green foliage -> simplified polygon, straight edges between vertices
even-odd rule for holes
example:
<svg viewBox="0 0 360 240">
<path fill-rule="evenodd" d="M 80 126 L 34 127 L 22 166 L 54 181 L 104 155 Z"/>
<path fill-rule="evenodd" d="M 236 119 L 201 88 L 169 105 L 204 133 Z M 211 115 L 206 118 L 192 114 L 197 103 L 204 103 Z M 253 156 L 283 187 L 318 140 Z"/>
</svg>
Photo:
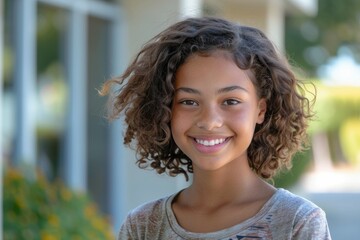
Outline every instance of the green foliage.
<svg viewBox="0 0 360 240">
<path fill-rule="evenodd" d="M 354 31 L 354 29 L 358 29 L 360 25 L 359 20 L 360 2 L 357 0 L 344 0 L 340 1 L 336 0 L 318 0 L 318 14 L 314 20 L 317 25 L 322 31 L 320 38 L 321 43 L 328 49 L 330 53 L 335 54 L 338 47 L 344 44 L 351 44 L 349 43 L 360 44 L 360 35 L 358 31 Z"/>
<path fill-rule="evenodd" d="M 340 47 L 345 46 L 349 48 L 357 61 L 360 61 L 360 32 L 355 30 L 360 28 L 359 14 L 360 10 L 360 1 L 356 0 L 318 0 L 318 13 L 316 16 L 298 15 L 288 15 L 286 20 L 285 41 L 285 47 L 290 57 L 296 64 L 315 77 L 317 68 L 325 63 L 330 58 L 336 56 Z M 312 50 L 313 52 L 309 55 Z"/>
<path fill-rule="evenodd" d="M 308 168 L 311 161 L 311 151 L 312 150 L 308 149 L 306 151 L 300 152 L 296 154 L 295 155 L 292 161 L 292 167 L 291 169 L 287 171 L 285 170 L 279 173 L 274 179 L 274 185 L 277 187 L 283 188 L 287 188 L 291 187 L 296 184 L 296 183 L 307 169 Z"/>
<path fill-rule="evenodd" d="M 9 240 L 22 239 L 35 240 L 80 239 L 114 239 L 109 223 L 101 216 L 95 206 L 86 195 L 73 192 L 60 183 L 48 183 L 40 173 L 35 181 L 31 181 L 25 178 L 18 170 L 12 169 L 7 169 L 4 178 L 4 195 L 3 199 L 4 219 L 4 239 Z"/>
<path fill-rule="evenodd" d="M 322 131 L 320 132 L 325 132 L 339 129 L 345 120 L 349 118 L 360 117 L 360 87 L 340 86 L 336 86 L 336 87 L 317 84 L 317 92 L 316 103 L 314 109 L 316 116 L 315 120 L 311 122 L 310 129 L 311 133 Z"/>
<path fill-rule="evenodd" d="M 341 145 L 347 158 L 353 165 L 357 165 L 360 166 L 360 117 L 358 118 L 351 118 L 345 121 L 343 125 L 341 126 L 340 131 L 340 139 Z"/>
<path fill-rule="evenodd" d="M 37 33 L 36 31 L 37 43 L 36 47 L 37 55 L 37 72 L 40 73 L 45 72 L 49 66 L 61 60 L 60 54 L 63 46 L 62 47 L 61 37 L 65 30 L 65 14 L 59 9 L 45 5 L 39 5 L 38 13 L 37 26 Z"/>
<path fill-rule="evenodd" d="M 309 24 L 314 24 L 305 16 L 287 16 L 285 24 L 285 48 L 292 65 L 296 66 L 296 67 L 304 70 L 312 76 L 316 75 L 316 67 L 310 62 L 308 60 L 305 56 L 305 49 L 311 46 L 319 44 L 318 43 L 305 38 L 300 30 L 304 25 Z"/>
</svg>

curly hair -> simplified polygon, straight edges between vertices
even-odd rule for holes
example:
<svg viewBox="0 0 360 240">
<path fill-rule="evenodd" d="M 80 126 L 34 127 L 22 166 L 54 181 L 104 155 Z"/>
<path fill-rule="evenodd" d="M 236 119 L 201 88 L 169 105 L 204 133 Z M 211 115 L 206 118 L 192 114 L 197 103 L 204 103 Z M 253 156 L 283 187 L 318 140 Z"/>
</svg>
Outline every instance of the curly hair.
<svg viewBox="0 0 360 240">
<path fill-rule="evenodd" d="M 172 138 L 170 126 L 175 74 L 180 65 L 192 54 L 199 54 L 208 55 L 217 50 L 224 50 L 230 53 L 234 61 L 241 70 L 248 70 L 252 73 L 250 77 L 254 84 L 259 97 L 266 99 L 267 107 L 264 122 L 256 126 L 253 139 L 248 149 L 249 165 L 257 175 L 265 179 L 271 179 L 280 168 L 285 167 L 290 168 L 292 156 L 298 151 L 302 150 L 306 139 L 306 131 L 308 119 L 312 117 L 311 108 L 311 102 L 305 96 L 306 89 L 301 81 L 296 78 L 287 61 L 276 49 L 264 33 L 255 28 L 236 24 L 220 18 L 205 17 L 186 19 L 175 24 L 163 31 L 146 43 L 122 75 L 105 82 L 101 91 L 102 96 L 108 94 L 113 84 L 122 86 L 110 99 L 109 119 L 114 119 L 124 113 L 127 126 L 123 143 L 131 147 L 135 140 L 138 167 L 143 168 L 151 167 L 159 173 L 166 172 L 173 177 L 182 172 L 188 180 L 188 173 L 193 173 L 192 162 L 177 146 Z"/>
</svg>

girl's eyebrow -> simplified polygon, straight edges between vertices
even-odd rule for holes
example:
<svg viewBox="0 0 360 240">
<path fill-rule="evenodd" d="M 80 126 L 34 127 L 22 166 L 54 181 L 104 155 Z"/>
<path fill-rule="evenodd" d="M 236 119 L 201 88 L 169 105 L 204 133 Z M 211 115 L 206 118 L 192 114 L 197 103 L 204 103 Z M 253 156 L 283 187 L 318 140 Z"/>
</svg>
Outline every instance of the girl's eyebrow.
<svg viewBox="0 0 360 240">
<path fill-rule="evenodd" d="M 200 92 L 200 91 L 197 90 L 192 88 L 186 87 L 182 87 L 178 88 L 174 91 L 177 92 L 182 91 L 188 93 L 194 94 L 198 94 L 199 96 Z"/>
<path fill-rule="evenodd" d="M 219 89 L 217 92 L 220 93 L 225 93 L 236 90 L 239 90 L 247 92 L 249 91 L 245 88 L 237 85 L 233 85 L 235 86 L 231 86 Z"/>
<path fill-rule="evenodd" d="M 217 92 L 218 94 L 225 93 L 237 90 L 239 90 L 247 92 L 249 91 L 243 87 L 236 85 L 233 86 L 225 87 L 218 90 Z M 192 88 L 186 87 L 180 87 L 175 90 L 175 92 L 182 91 L 187 93 L 200 95 L 201 94 L 200 91 L 197 90 Z"/>
</svg>

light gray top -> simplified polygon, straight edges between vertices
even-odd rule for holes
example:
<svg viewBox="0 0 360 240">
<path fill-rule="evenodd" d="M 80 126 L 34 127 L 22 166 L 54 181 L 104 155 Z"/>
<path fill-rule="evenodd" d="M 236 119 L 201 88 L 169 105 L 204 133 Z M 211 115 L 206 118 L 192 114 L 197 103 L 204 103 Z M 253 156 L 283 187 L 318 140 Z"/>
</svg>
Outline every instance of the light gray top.
<svg viewBox="0 0 360 240">
<path fill-rule="evenodd" d="M 177 194 L 144 204 L 131 211 L 122 226 L 117 240 L 141 239 L 152 240 L 158 239 L 175 240 L 185 239 L 189 240 L 200 239 L 222 239 L 226 240 L 251 239 L 265 239 L 288 240 L 292 239 L 305 240 L 331 240 L 329 229 L 324 211 L 313 203 L 284 189 L 278 189 L 272 197 L 268 200 L 257 214 L 250 218 L 236 225 L 226 229 L 209 233 L 195 233 L 187 231 L 179 225 L 170 205 Z"/>
</svg>

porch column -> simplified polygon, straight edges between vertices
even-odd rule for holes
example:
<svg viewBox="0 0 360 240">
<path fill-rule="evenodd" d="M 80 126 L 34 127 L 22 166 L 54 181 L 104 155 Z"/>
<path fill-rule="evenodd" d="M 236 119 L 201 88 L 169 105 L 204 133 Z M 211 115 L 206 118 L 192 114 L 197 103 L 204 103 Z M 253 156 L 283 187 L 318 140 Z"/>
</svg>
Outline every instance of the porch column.
<svg viewBox="0 0 360 240">
<path fill-rule="evenodd" d="M 36 48 L 36 1 L 32 0 L 19 0 L 14 3 L 17 14 L 15 26 L 15 47 L 16 51 L 15 56 L 15 63 L 16 67 L 15 76 L 15 88 L 16 108 L 15 141 L 14 160 L 16 165 L 23 163 L 28 166 L 35 167 L 36 161 L 36 56 L 35 52 Z"/>
<path fill-rule="evenodd" d="M 67 127 L 65 141 L 66 152 L 65 150 L 64 168 L 65 182 L 74 190 L 86 191 L 87 185 L 87 164 L 86 153 L 87 137 L 86 139 L 87 126 L 86 111 L 87 113 L 86 95 L 87 87 L 86 83 L 87 59 L 87 21 L 86 14 L 82 12 L 80 7 L 76 9 L 76 3 L 75 8 L 71 9 L 68 39 L 68 51 L 67 55 L 69 90 L 68 102 Z"/>
</svg>

